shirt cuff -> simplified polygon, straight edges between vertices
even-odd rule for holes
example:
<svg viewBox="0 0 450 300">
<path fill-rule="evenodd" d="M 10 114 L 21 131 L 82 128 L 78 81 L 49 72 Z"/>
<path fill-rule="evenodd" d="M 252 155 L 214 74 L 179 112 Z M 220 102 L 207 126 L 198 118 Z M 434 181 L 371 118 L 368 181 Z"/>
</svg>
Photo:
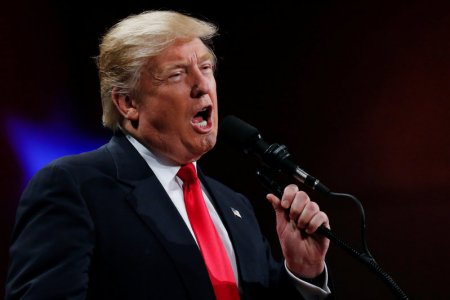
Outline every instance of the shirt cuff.
<svg viewBox="0 0 450 300">
<path fill-rule="evenodd" d="M 297 277 L 287 268 L 286 261 L 284 261 L 284 265 L 287 272 L 299 293 L 307 300 L 319 300 L 326 299 L 331 293 L 331 292 L 328 286 L 328 273 L 326 264 L 324 270 L 325 274 L 322 288 L 307 282 Z"/>
</svg>

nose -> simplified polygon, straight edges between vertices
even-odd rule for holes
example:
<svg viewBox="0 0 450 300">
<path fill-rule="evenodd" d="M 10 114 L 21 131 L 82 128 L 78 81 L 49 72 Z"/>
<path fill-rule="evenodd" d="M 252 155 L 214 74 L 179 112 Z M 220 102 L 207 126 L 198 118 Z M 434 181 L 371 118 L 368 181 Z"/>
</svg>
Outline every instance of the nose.
<svg viewBox="0 0 450 300">
<path fill-rule="evenodd" d="M 191 91 L 191 97 L 194 98 L 199 98 L 203 96 L 204 95 L 209 93 L 211 89 L 211 81 L 212 79 L 204 74 L 203 74 L 199 68 L 195 68 L 195 70 L 193 73 L 193 81 Z"/>
</svg>

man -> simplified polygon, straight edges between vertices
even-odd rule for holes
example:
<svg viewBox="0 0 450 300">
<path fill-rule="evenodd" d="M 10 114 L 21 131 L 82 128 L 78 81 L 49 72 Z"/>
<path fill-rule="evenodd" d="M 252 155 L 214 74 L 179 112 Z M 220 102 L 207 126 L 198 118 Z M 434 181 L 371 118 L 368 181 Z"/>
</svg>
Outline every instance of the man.
<svg viewBox="0 0 450 300">
<path fill-rule="evenodd" d="M 276 263 L 271 257 L 269 246 L 260 231 L 250 204 L 247 199 L 198 171 L 201 187 L 195 174 L 196 161 L 215 146 L 218 124 L 216 85 L 214 76 L 215 56 L 207 46 L 217 30 L 213 25 L 178 13 L 167 11 L 152 11 L 129 17 L 116 24 L 103 38 L 98 59 L 104 124 L 114 130 L 114 136 L 108 144 L 92 152 L 63 158 L 49 164 L 31 180 L 20 201 L 11 249 L 11 261 L 6 290 L 6 299 L 248 299 L 295 297 L 299 299 L 324 298 L 329 295 L 324 258 L 330 242 L 326 239 L 313 234 L 322 223 L 328 226 L 328 218 L 308 196 L 293 185 L 287 186 L 281 200 L 273 195 L 266 196 L 276 211 L 277 230 L 285 259 L 285 265 Z M 207 213 L 198 222 L 201 209 Z"/>
</svg>

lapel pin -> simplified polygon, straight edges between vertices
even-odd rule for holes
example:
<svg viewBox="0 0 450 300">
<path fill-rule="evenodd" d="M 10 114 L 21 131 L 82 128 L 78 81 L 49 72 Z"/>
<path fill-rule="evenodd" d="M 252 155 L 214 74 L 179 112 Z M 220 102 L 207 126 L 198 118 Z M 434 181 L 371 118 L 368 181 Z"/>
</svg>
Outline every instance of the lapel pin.
<svg viewBox="0 0 450 300">
<path fill-rule="evenodd" d="M 239 211 L 231 207 L 230 207 L 232 211 L 235 216 L 241 218 L 242 220 L 242 217 Z"/>
</svg>

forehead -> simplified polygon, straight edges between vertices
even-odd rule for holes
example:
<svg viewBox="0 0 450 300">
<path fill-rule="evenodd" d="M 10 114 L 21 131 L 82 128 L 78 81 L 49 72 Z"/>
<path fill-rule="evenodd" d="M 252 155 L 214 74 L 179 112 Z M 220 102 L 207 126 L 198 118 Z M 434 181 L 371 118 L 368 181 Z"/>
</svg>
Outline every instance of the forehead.
<svg viewBox="0 0 450 300">
<path fill-rule="evenodd" d="M 163 68 L 168 65 L 172 65 L 174 63 L 190 63 L 203 60 L 213 59 L 213 56 L 211 52 L 204 44 L 200 39 L 196 38 L 191 40 L 178 39 L 174 41 L 171 45 L 158 55 L 151 59 L 151 64 L 155 67 L 159 69 Z"/>
</svg>

